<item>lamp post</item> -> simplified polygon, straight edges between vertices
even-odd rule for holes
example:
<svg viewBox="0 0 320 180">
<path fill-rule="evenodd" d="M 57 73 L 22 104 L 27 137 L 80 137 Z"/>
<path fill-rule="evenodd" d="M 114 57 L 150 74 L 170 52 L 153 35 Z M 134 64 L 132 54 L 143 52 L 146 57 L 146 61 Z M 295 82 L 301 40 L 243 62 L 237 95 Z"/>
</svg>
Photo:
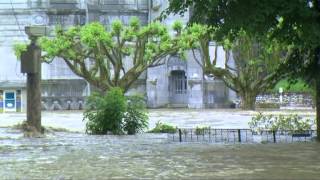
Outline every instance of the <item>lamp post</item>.
<svg viewBox="0 0 320 180">
<path fill-rule="evenodd" d="M 37 46 L 36 42 L 38 38 L 46 34 L 46 26 L 25 26 L 25 31 L 31 41 L 30 45 L 28 45 L 26 52 L 22 53 L 21 58 L 21 73 L 27 73 L 27 125 L 26 130 L 31 133 L 27 136 L 38 136 L 44 132 L 41 125 L 41 49 Z"/>
</svg>

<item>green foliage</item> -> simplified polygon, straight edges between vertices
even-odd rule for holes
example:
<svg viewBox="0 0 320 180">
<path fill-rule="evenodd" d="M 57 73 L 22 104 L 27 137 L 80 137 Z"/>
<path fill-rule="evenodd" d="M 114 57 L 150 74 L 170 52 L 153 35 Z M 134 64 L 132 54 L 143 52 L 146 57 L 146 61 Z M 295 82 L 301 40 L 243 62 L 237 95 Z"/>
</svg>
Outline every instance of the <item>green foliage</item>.
<svg viewBox="0 0 320 180">
<path fill-rule="evenodd" d="M 210 56 L 208 45 L 211 41 L 215 41 L 216 30 L 205 25 L 195 24 L 191 24 L 186 34 L 183 34 L 181 40 L 184 40 L 181 46 L 188 46 L 193 49 L 200 48 L 202 54 L 201 58 L 194 57 L 200 66 L 202 66 L 206 74 L 212 74 L 224 81 L 227 86 L 236 92 L 241 97 L 242 107 L 244 109 L 254 109 L 255 98 L 259 94 L 264 92 L 275 85 L 275 83 L 287 74 L 284 73 L 280 75 L 275 72 L 277 71 L 286 60 L 287 54 L 289 50 L 288 46 L 282 46 L 277 40 L 268 41 L 267 37 L 261 38 L 263 37 L 258 38 L 244 31 L 239 31 L 233 41 L 227 37 L 213 45 L 213 53 L 215 54 Z M 225 67 L 221 67 L 217 66 L 218 56 L 218 47 L 224 47 L 225 53 Z M 234 63 L 234 66 L 229 65 Z"/>
<path fill-rule="evenodd" d="M 139 30 L 140 22 L 139 18 L 137 17 L 132 17 L 131 21 L 130 22 L 130 26 L 132 29 L 133 30 Z"/>
<path fill-rule="evenodd" d="M 294 79 L 301 78 L 305 79 L 308 84 L 317 88 L 315 91 L 316 97 L 320 97 L 320 65 L 319 61 L 320 43 L 320 2 L 317 0 L 261 0 L 257 1 L 251 0 L 238 0 L 234 1 L 216 0 L 206 0 L 196 1 L 188 0 L 184 1 L 178 0 L 170 0 L 169 7 L 163 14 L 164 18 L 170 13 L 183 14 L 187 11 L 189 7 L 192 7 L 192 15 L 191 22 L 201 23 L 216 28 L 216 39 L 221 40 L 228 36 L 232 40 L 236 37 L 238 32 L 243 30 L 252 34 L 256 37 L 268 37 L 269 41 L 273 41 L 275 39 L 285 45 L 290 46 L 290 53 L 286 62 L 277 72 L 280 76 L 287 72 L 289 77 Z M 317 98 L 317 121 L 320 121 L 320 98 Z M 318 129 L 318 139 L 320 139 L 320 126 Z"/>
<path fill-rule="evenodd" d="M 258 38 L 263 37 L 267 37 L 270 42 L 277 40 L 283 45 L 290 46 L 290 54 L 287 61 L 283 67 L 278 70 L 279 75 L 286 73 L 292 78 L 302 78 L 306 80 L 309 85 L 314 85 L 317 79 L 320 79 L 320 67 L 318 61 L 318 56 L 320 48 L 320 24 L 319 20 L 320 14 L 320 3 L 316 0 L 304 1 L 306 0 L 294 0 L 290 1 L 284 0 L 261 0 L 257 1 L 239 0 L 235 1 L 213 0 L 193 1 L 189 0 L 185 1 L 175 0 L 171 0 L 168 9 L 161 14 L 165 17 L 170 13 L 179 14 L 184 14 L 190 6 L 193 10 L 190 24 L 195 23 L 200 23 L 215 28 L 215 41 L 222 41 L 228 36 L 231 40 L 236 39 L 239 32 L 244 30 Z"/>
<path fill-rule="evenodd" d="M 148 127 L 148 116 L 146 108 L 145 102 L 142 96 L 135 96 L 125 97 L 122 90 L 119 88 L 113 88 L 104 95 L 98 93 L 94 93 L 88 98 L 87 103 L 87 108 L 84 114 L 84 120 L 88 122 L 86 122 L 86 132 L 90 134 L 114 134 L 118 135 L 127 133 L 128 134 L 135 134 L 141 132 Z"/>
<path fill-rule="evenodd" d="M 141 132 L 146 128 L 148 127 L 148 117 L 145 100 L 144 100 L 143 96 L 136 95 L 134 96 L 127 97 L 128 102 L 127 103 L 127 108 L 124 119 L 124 131 L 125 131 L 129 134 L 135 134 L 139 132 Z"/>
<path fill-rule="evenodd" d="M 105 27 L 101 24 L 97 22 L 93 22 L 84 26 L 81 28 L 73 28 L 69 29 L 65 34 L 62 35 L 73 37 L 74 36 L 79 36 L 81 41 L 83 44 L 88 46 L 88 49 L 97 48 L 100 46 L 99 41 L 101 44 L 105 44 L 107 46 L 112 46 L 112 36 L 110 32 L 105 31 Z M 69 33 L 72 32 L 75 31 L 75 34 L 71 33 L 73 34 Z"/>
<path fill-rule="evenodd" d="M 195 130 L 195 134 L 198 135 L 203 135 L 208 134 L 210 130 L 210 126 L 197 126 Z"/>
<path fill-rule="evenodd" d="M 124 134 L 123 127 L 123 121 L 124 115 L 126 111 L 126 100 L 121 89 L 119 88 L 113 88 L 108 92 L 104 95 L 99 94 L 94 92 L 87 100 L 87 105 L 88 109 L 84 112 L 84 120 L 87 120 L 86 127 L 86 132 L 90 134 L 106 134 L 110 133 L 115 134 Z"/>
<path fill-rule="evenodd" d="M 177 129 L 178 128 L 171 125 L 163 123 L 159 121 L 156 123 L 156 127 L 148 132 L 151 133 L 176 133 Z"/>
<path fill-rule="evenodd" d="M 315 126 L 315 122 L 309 119 L 304 119 L 300 116 L 296 115 L 288 115 L 290 116 L 280 115 L 276 116 L 271 114 L 272 115 L 265 115 L 261 113 L 257 114 L 259 115 L 254 116 L 250 122 L 248 123 L 250 128 L 254 131 L 258 132 L 264 130 L 283 130 L 300 131 L 304 131 L 309 130 L 313 127 Z"/>
<path fill-rule="evenodd" d="M 290 44 L 293 42 L 300 45 L 310 43 L 314 45 L 319 44 L 320 34 L 318 30 L 320 28 L 320 24 L 318 20 L 320 12 L 318 2 L 315 0 L 310 1 L 313 5 L 312 7 L 308 6 L 308 1 L 295 0 L 291 1 L 281 0 L 263 0 L 257 1 L 239 0 L 235 1 L 215 0 L 209 0 L 195 1 L 189 0 L 185 1 L 175 0 L 171 0 L 168 9 L 162 13 L 163 17 L 166 17 L 169 13 L 184 14 L 190 6 L 193 10 L 192 12 L 191 23 L 195 22 L 204 24 L 218 28 L 217 29 L 217 37 L 221 39 L 228 35 L 235 36 L 239 31 L 244 30 L 249 33 L 253 33 L 259 36 L 269 34 L 270 37 L 275 37 Z"/>
<path fill-rule="evenodd" d="M 179 23 L 175 23 L 176 36 L 171 36 L 166 25 L 156 21 L 145 26 L 141 26 L 139 19 L 135 17 L 130 20 L 129 25 L 124 25 L 119 19 L 112 22 L 111 27 L 105 27 L 101 24 L 97 22 L 90 23 L 83 26 L 74 26 L 65 31 L 60 27 L 56 28 L 55 38 L 44 37 L 40 39 L 40 45 L 42 49 L 46 54 L 43 59 L 48 62 L 55 57 L 61 57 L 75 74 L 87 80 L 88 82 L 102 91 L 106 91 L 113 87 L 120 87 L 126 92 L 129 88 L 136 80 L 148 67 L 160 65 L 162 59 L 168 55 L 179 52 L 182 53 L 186 48 L 179 45 L 180 33 L 183 30 Z M 131 59 L 134 64 L 130 67 L 124 67 L 126 59 Z M 87 64 L 87 59 L 92 60 Z"/>
<path fill-rule="evenodd" d="M 296 81 L 291 83 L 289 80 L 285 79 L 280 81 L 276 84 L 276 86 L 270 91 L 273 92 L 278 93 L 280 87 L 283 88 L 284 92 L 295 93 L 312 93 L 313 91 L 313 90 L 304 80 L 300 79 L 296 80 Z"/>
<path fill-rule="evenodd" d="M 121 32 L 123 29 L 123 25 L 121 21 L 122 20 L 116 20 L 112 22 L 111 26 L 112 28 L 110 29 L 112 29 L 111 33 L 114 35 L 119 36 Z"/>
<path fill-rule="evenodd" d="M 15 55 L 19 60 L 23 52 L 25 52 L 27 49 L 28 44 L 24 43 L 22 43 L 16 42 L 15 44 L 14 42 L 13 48 Z"/>
<path fill-rule="evenodd" d="M 173 26 L 173 30 L 177 32 L 177 33 L 181 33 L 181 32 L 183 28 L 183 24 L 181 22 L 177 21 L 175 22 L 174 22 Z"/>
</svg>

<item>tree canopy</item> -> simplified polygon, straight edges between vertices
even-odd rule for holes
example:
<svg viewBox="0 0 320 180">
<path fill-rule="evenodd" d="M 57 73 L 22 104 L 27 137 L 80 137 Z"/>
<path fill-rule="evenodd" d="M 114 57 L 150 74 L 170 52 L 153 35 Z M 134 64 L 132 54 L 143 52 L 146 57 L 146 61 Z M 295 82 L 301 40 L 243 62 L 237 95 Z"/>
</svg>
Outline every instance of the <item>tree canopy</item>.
<svg viewBox="0 0 320 180">
<path fill-rule="evenodd" d="M 243 30 L 258 37 L 264 36 L 268 36 L 270 40 L 276 39 L 283 43 L 293 46 L 293 51 L 285 68 L 277 72 L 281 73 L 285 71 L 291 74 L 291 76 L 301 77 L 307 79 L 310 84 L 315 85 L 317 113 L 317 128 L 318 126 L 317 136 L 320 141 L 320 54 L 320 0 L 261 0 L 257 1 L 249 0 L 184 0 L 170 0 L 169 8 L 161 15 L 164 17 L 171 13 L 182 14 L 190 8 L 192 15 L 190 24 L 194 22 L 205 24 L 216 28 L 216 39 L 222 39 L 227 36 L 231 37 L 235 37 L 239 31 Z"/>
<path fill-rule="evenodd" d="M 179 37 L 182 30 L 182 24 L 178 22 L 174 23 L 173 28 L 175 36 L 170 35 L 168 28 L 159 22 L 153 22 L 145 26 L 141 26 L 138 18 L 132 18 L 129 25 L 125 25 L 119 20 L 112 22 L 111 27 L 107 28 L 97 22 L 90 23 L 86 25 L 72 27 L 65 31 L 61 27 L 56 29 L 55 38 L 44 37 L 40 41 L 40 46 L 45 53 L 44 57 L 46 62 L 50 62 L 53 58 L 58 57 L 62 58 L 73 72 L 77 75 L 83 78 L 102 91 L 106 91 L 113 87 L 119 87 L 126 91 L 138 78 L 147 68 L 159 65 L 163 63 L 163 58 L 170 54 L 183 51 Z"/>
<path fill-rule="evenodd" d="M 182 14 L 191 7 L 192 11 L 192 14 L 190 22 L 195 22 L 205 24 L 216 27 L 219 27 L 219 32 L 222 36 L 229 33 L 234 33 L 234 35 L 242 29 L 248 32 L 258 34 L 264 34 L 272 32 L 273 35 L 285 41 L 293 42 L 294 41 L 300 44 L 312 43 L 316 45 L 319 45 L 320 34 L 318 30 L 320 26 L 319 21 L 320 14 L 319 9 L 319 2 L 316 0 L 293 0 L 289 1 L 283 0 L 261 0 L 257 1 L 247 0 L 200 0 L 196 1 L 190 0 L 183 1 L 175 0 L 171 0 L 169 8 L 165 11 L 168 13 L 172 12 Z"/>
<path fill-rule="evenodd" d="M 173 13 L 182 14 L 191 8 L 192 15 L 190 20 L 190 24 L 195 22 L 205 24 L 215 28 L 217 40 L 221 40 L 227 36 L 232 38 L 237 36 L 238 32 L 243 30 L 258 37 L 267 35 L 271 39 L 275 38 L 284 43 L 295 46 L 296 53 L 291 56 L 292 64 L 286 68 L 299 76 L 306 75 L 310 80 L 317 73 L 316 64 L 315 50 L 320 44 L 320 2 L 317 0 L 261 0 L 257 1 L 247 0 L 200 0 L 196 1 L 190 0 L 183 1 L 177 0 L 171 0 L 169 7 L 162 15 L 164 17 L 169 13 Z"/>
<path fill-rule="evenodd" d="M 194 58 L 203 69 L 206 74 L 211 74 L 225 82 L 226 86 L 233 90 L 241 97 L 242 107 L 244 109 L 254 109 L 256 96 L 271 88 L 280 80 L 286 76 L 286 73 L 278 74 L 277 70 L 281 68 L 286 62 L 290 56 L 291 51 L 290 46 L 282 46 L 277 40 L 270 41 L 266 38 L 261 37 L 258 39 L 243 31 L 240 31 L 232 42 L 228 39 L 218 42 L 212 42 L 215 38 L 215 31 L 206 25 L 192 24 L 188 29 L 187 34 L 191 35 L 190 42 Z M 218 48 L 222 46 L 225 52 L 224 67 L 217 66 L 218 56 Z M 200 49 L 200 58 L 194 52 Z"/>
</svg>

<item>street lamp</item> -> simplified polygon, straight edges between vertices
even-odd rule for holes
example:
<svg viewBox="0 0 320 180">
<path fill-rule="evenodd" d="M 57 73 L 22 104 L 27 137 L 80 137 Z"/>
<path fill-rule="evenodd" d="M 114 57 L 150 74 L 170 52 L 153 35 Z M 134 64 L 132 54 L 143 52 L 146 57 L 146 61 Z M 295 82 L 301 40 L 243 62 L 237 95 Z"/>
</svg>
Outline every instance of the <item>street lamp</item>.
<svg viewBox="0 0 320 180">
<path fill-rule="evenodd" d="M 40 136 L 43 132 L 41 124 L 41 50 L 36 43 L 37 39 L 42 36 L 46 35 L 46 26 L 25 26 L 25 31 L 31 41 L 30 45 L 28 45 L 27 50 L 21 54 L 21 73 L 27 73 L 27 128 L 28 136 Z"/>
<path fill-rule="evenodd" d="M 22 53 L 21 58 L 21 72 L 24 73 L 38 73 L 39 69 L 38 67 L 39 62 L 41 64 L 40 60 L 41 56 L 41 51 L 39 47 L 37 46 L 36 42 L 39 37 L 46 35 L 46 32 L 47 30 L 45 26 L 26 26 L 25 29 L 25 31 L 31 41 L 30 45 L 28 45 L 26 52 Z"/>
</svg>

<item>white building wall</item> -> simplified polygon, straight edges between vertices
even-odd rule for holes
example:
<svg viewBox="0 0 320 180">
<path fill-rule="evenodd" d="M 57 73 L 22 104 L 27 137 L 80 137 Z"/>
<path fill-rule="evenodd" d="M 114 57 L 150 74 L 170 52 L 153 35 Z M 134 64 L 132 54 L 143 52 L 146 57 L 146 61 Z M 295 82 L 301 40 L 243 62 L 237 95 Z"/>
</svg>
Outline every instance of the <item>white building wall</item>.
<svg viewBox="0 0 320 180">
<path fill-rule="evenodd" d="M 188 87 L 188 107 L 191 108 L 203 108 L 204 104 L 203 100 L 204 96 L 203 89 L 204 91 L 203 72 L 202 68 L 194 59 L 193 54 L 190 50 L 187 54 L 188 59 L 187 60 L 187 65 L 188 71 L 187 69 Z M 194 54 L 199 57 L 199 53 Z"/>
<path fill-rule="evenodd" d="M 11 44 L 7 43 L 5 46 L 1 45 L 0 46 L 0 82 L 3 81 L 25 81 L 26 79 L 26 75 L 22 74 L 20 71 L 20 62 L 16 57 L 14 54 Z"/>
<path fill-rule="evenodd" d="M 148 99 L 148 106 L 153 108 L 158 107 L 162 107 L 167 106 L 168 102 L 169 104 L 168 81 L 169 75 L 167 71 L 166 65 L 162 65 L 157 67 L 151 68 L 149 68 L 147 72 L 147 82 L 146 86 L 147 86 L 146 90 Z"/>
</svg>

